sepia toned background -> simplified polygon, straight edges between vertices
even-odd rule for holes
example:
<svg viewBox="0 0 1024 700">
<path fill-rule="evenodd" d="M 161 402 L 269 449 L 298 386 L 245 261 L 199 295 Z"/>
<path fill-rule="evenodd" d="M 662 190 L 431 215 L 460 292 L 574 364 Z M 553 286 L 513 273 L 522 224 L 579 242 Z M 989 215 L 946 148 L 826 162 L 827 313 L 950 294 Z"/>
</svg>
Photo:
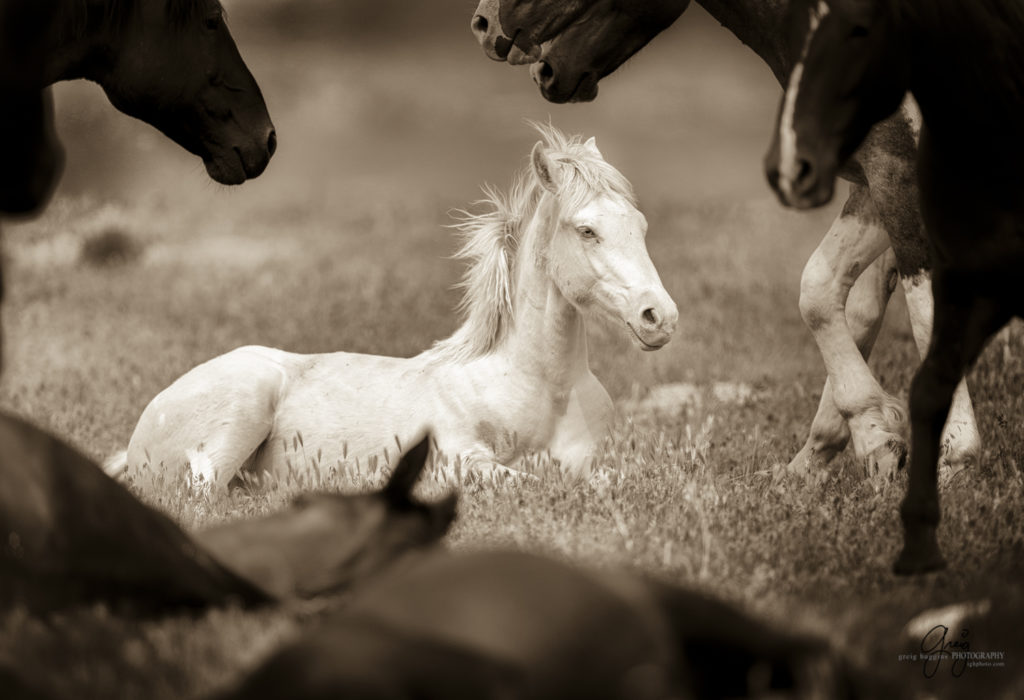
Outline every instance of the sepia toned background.
<svg viewBox="0 0 1024 700">
<path fill-rule="evenodd" d="M 591 328 L 591 365 L 616 401 L 619 416 L 602 463 L 624 475 L 606 490 L 554 482 L 464 492 L 452 547 L 508 545 L 559 554 L 597 566 L 622 566 L 715 592 L 779 623 L 819 632 L 880 672 L 920 683 L 920 669 L 895 663 L 903 623 L 924 606 L 993 595 L 998 613 L 1024 609 L 1019 584 L 1024 553 L 1021 467 L 1024 463 L 1024 361 L 1019 325 L 1008 344 L 989 347 L 970 379 L 985 450 L 978 468 L 943 486 L 942 540 L 951 571 L 921 580 L 894 579 L 888 571 L 901 539 L 897 508 L 904 484 L 869 482 L 848 449 L 816 483 L 780 479 L 777 471 L 802 447 L 825 379 L 824 367 L 797 307 L 802 266 L 829 226 L 837 205 L 805 215 L 778 206 L 760 169 L 781 90 L 760 60 L 696 6 L 602 85 L 591 104 L 555 105 L 544 102 L 525 69 L 488 61 L 468 30 L 474 0 L 224 0 L 234 36 L 264 95 L 280 139 L 277 153 L 263 176 L 236 189 L 213 184 L 200 163 L 150 127 L 114 111 L 98 86 L 79 81 L 56 86 L 58 127 L 68 153 L 65 176 L 51 206 L 39 219 L 6 225 L 5 373 L 0 381 L 0 405 L 59 433 L 97 460 L 124 446 L 146 402 L 183 372 L 239 345 L 257 343 L 302 352 L 353 351 L 409 357 L 457 328 L 455 283 L 461 274 L 449 211 L 472 206 L 485 182 L 505 186 L 538 140 L 524 120 L 549 121 L 566 131 L 595 137 L 605 157 L 632 181 L 650 225 L 647 248 L 681 314 L 675 339 L 660 352 L 639 353 L 619 328 Z M 234 613 L 140 629 L 101 617 L 67 635 L 8 620 L 0 651 L 46 676 L 55 658 L 98 697 L 196 698 L 230 680 L 298 631 L 309 614 L 288 610 L 252 617 Z M 871 364 L 886 390 L 904 398 L 917 358 L 898 291 Z M 188 528 L 279 508 L 288 494 L 238 494 L 196 503 L 174 492 L 156 503 Z M 977 673 L 969 683 L 921 686 L 944 697 L 986 697 L 1022 671 L 1019 662 L 1006 675 Z M 1014 654 L 1024 649 L 1018 632 L 993 625 L 981 641 Z M 666 406 L 646 404 L 651 389 L 670 383 L 677 389 Z"/>
</svg>

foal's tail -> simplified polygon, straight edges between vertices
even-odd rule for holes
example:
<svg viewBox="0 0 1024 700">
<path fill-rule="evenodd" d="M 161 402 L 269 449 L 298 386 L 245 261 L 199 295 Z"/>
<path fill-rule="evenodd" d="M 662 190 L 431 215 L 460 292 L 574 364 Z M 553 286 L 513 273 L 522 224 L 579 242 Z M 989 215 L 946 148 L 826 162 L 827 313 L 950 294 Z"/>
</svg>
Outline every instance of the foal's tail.
<svg viewBox="0 0 1024 700">
<path fill-rule="evenodd" d="M 103 462 L 102 467 L 103 471 L 109 476 L 116 479 L 121 477 L 124 473 L 127 467 L 127 449 L 116 452 L 111 455 Z"/>
</svg>

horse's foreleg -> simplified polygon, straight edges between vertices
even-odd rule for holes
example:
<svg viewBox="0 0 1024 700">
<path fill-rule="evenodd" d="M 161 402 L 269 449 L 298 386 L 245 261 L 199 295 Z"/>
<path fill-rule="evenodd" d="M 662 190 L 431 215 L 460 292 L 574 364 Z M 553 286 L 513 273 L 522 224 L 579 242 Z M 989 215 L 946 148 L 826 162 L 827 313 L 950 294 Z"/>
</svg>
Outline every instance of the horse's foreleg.
<svg viewBox="0 0 1024 700">
<path fill-rule="evenodd" d="M 927 354 L 912 384 L 910 404 L 913 445 L 908 490 L 901 507 L 901 515 L 904 526 L 904 546 L 894 566 L 894 571 L 899 574 L 923 573 L 945 567 L 945 563 L 937 542 L 936 532 L 940 516 L 937 486 L 937 471 L 940 452 L 940 438 L 954 394 L 966 371 L 979 355 L 987 339 L 1012 316 L 1004 305 L 995 300 L 970 297 L 975 281 L 960 279 L 953 275 L 937 273 L 933 282 L 935 305 L 933 337 Z"/>
<path fill-rule="evenodd" d="M 861 354 L 865 359 L 870 355 L 884 318 L 885 309 L 894 287 L 896 277 L 895 256 L 889 249 L 877 258 L 859 277 L 850 291 L 846 306 L 846 316 L 851 335 Z M 801 473 L 816 473 L 844 449 L 850 437 L 850 431 L 846 420 L 836 406 L 833 396 L 831 378 L 827 378 L 808 438 L 804 446 L 790 463 L 789 470 Z"/>
<path fill-rule="evenodd" d="M 955 471 L 971 465 L 978 457 L 981 447 L 981 441 L 970 397 L 965 379 L 961 379 L 953 395 L 952 405 L 943 433 L 941 443 L 941 462 Z M 926 355 L 931 337 L 934 313 L 930 274 L 925 271 L 902 279 L 915 343 L 922 357 Z"/>
<path fill-rule="evenodd" d="M 872 348 L 892 287 L 892 255 L 882 255 L 889 246 L 887 232 L 882 228 L 866 188 L 855 185 L 843 210 L 805 267 L 801 282 L 800 306 L 802 315 L 819 346 L 828 374 L 818 411 L 805 446 L 789 465 L 789 470 L 805 473 L 822 467 L 838 453 L 852 435 L 856 457 L 864 461 L 869 473 L 895 471 L 905 454 L 905 442 L 902 436 L 903 412 L 899 402 L 882 389 L 866 364 L 865 358 Z M 860 276 L 865 279 L 855 285 Z"/>
</svg>

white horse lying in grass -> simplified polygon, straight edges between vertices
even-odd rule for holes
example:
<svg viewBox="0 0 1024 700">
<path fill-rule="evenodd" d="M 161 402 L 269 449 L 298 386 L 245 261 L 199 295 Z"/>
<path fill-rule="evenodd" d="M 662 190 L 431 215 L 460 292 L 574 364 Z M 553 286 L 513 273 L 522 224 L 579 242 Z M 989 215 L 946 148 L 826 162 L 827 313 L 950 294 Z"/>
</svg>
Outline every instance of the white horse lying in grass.
<svg viewBox="0 0 1024 700">
<path fill-rule="evenodd" d="M 505 196 L 486 189 L 490 212 L 466 216 L 459 226 L 466 239 L 458 255 L 471 263 L 463 282 L 465 323 L 452 335 L 412 359 L 339 352 L 305 355 L 264 347 L 242 347 L 192 369 L 155 397 L 143 412 L 126 451 L 108 461 L 107 470 L 112 475 L 181 469 L 185 463 L 210 487 L 223 489 L 241 472 L 315 476 L 347 463 L 363 468 L 373 459 L 393 454 L 430 428 L 436 440 L 434 449 L 454 464 L 484 472 L 513 467 L 529 452 L 547 452 L 569 472 L 583 471 L 607 432 L 614 408 L 607 392 L 590 370 L 584 314 L 591 311 L 622 326 L 640 349 L 653 351 L 668 343 L 679 315 L 649 256 L 645 244 L 646 220 L 636 206 L 631 184 L 601 157 L 593 139 L 568 138 L 552 127 L 537 126 L 544 139 L 533 148 L 531 162 Z"/>
</svg>

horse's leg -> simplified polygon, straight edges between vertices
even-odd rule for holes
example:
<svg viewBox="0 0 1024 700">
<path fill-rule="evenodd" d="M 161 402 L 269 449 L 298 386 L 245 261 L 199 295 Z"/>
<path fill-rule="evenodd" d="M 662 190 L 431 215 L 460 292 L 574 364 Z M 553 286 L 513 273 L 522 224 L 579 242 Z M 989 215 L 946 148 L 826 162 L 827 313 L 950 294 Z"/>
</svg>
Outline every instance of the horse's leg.
<svg viewBox="0 0 1024 700">
<path fill-rule="evenodd" d="M 853 285 L 846 303 L 846 319 L 852 336 L 861 354 L 865 359 L 869 356 L 881 327 L 886 306 L 893 290 L 896 278 L 895 256 L 890 249 L 876 259 L 860 276 Z M 807 474 L 817 473 L 844 449 L 850 437 L 849 425 L 836 406 L 832 393 L 832 378 L 827 378 L 808 438 L 804 446 L 789 464 L 788 471 Z"/>
<path fill-rule="evenodd" d="M 884 122 L 872 131 L 858 155 L 870 187 L 872 197 L 895 252 L 906 297 L 910 320 L 915 342 L 922 357 L 927 353 L 932 329 L 933 306 L 930 288 L 931 252 L 921 213 L 918 180 L 918 146 L 921 118 L 915 102 L 908 96 L 898 115 Z M 970 463 L 980 451 L 980 439 L 966 385 L 962 383 L 955 392 L 953 407 L 943 440 L 945 459 L 951 466 L 958 467 Z"/>
<path fill-rule="evenodd" d="M 285 382 L 286 370 L 268 350 L 247 347 L 235 350 L 197 367 L 185 374 L 151 401 L 140 418 L 128 447 L 129 474 L 138 472 L 140 465 L 147 464 L 153 469 L 170 469 L 187 462 L 194 483 L 202 483 L 203 489 L 224 491 L 272 431 L 280 395 Z"/>
<path fill-rule="evenodd" d="M 937 487 L 937 471 L 940 452 L 940 438 L 956 388 L 980 353 L 987 339 L 1009 320 L 1011 314 L 1005 305 L 996 300 L 973 296 L 974 282 L 949 273 L 937 272 L 933 279 L 935 306 L 933 337 L 927 354 L 911 385 L 910 405 L 912 434 L 911 466 L 907 493 L 900 509 L 904 528 L 904 546 L 894 566 L 895 574 L 921 573 L 944 568 L 945 563 L 938 545 L 936 532 L 940 516 Z"/>
<path fill-rule="evenodd" d="M 962 378 L 953 395 L 952 405 L 941 439 L 941 462 L 955 471 L 971 465 L 979 457 L 981 442 L 966 381 Z M 928 351 L 932 330 L 932 321 L 934 314 L 930 275 L 926 272 L 901 279 L 904 287 L 913 335 L 922 358 Z"/>
<path fill-rule="evenodd" d="M 599 474 L 594 471 L 596 454 L 601 444 L 609 432 L 614 414 L 614 406 L 607 391 L 597 378 L 589 373 L 575 385 L 570 393 L 564 414 L 558 418 L 548 449 L 551 456 L 559 462 L 562 473 L 572 478 L 595 477 L 607 479 L 610 475 L 606 473 Z"/>
<path fill-rule="evenodd" d="M 801 282 L 800 310 L 819 347 L 829 376 L 829 385 L 823 395 L 830 395 L 835 412 L 848 422 L 857 458 L 865 462 L 869 474 L 894 472 L 905 456 L 905 443 L 902 437 L 903 412 L 897 400 L 885 393 L 869 369 L 847 320 L 846 303 L 855 280 L 889 245 L 887 234 L 880 224 L 866 187 L 852 184 L 850 196 L 843 210 L 805 267 Z M 831 407 L 827 404 L 808 443 L 790 466 L 802 473 L 821 465 L 845 443 L 848 434 L 840 428 Z M 871 347 L 867 341 L 877 320 L 862 321 L 858 323 L 865 351 Z"/>
</svg>

